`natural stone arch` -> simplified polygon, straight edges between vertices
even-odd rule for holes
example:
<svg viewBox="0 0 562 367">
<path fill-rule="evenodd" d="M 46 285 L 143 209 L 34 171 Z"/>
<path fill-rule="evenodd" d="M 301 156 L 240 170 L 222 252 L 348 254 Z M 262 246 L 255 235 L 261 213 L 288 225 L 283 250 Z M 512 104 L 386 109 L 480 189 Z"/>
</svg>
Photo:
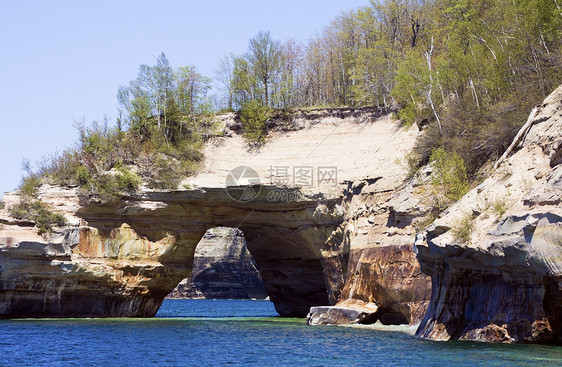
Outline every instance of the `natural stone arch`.
<svg viewBox="0 0 562 367">
<path fill-rule="evenodd" d="M 238 228 L 246 235 L 248 249 L 257 263 L 266 289 L 279 314 L 283 316 L 305 316 L 311 306 L 333 304 L 342 286 L 341 279 L 335 281 L 331 275 L 342 262 L 343 246 L 339 243 L 334 244 L 331 240 L 343 220 L 343 215 L 335 200 L 319 200 L 315 198 L 308 198 L 297 189 L 288 189 L 298 201 L 286 202 L 270 201 L 268 194 L 277 187 L 264 187 L 258 197 L 247 203 L 232 200 L 223 188 L 170 192 L 149 192 L 140 197 L 129 197 L 117 204 L 83 205 L 77 214 L 100 232 L 103 237 L 110 237 L 112 232 L 124 223 L 131 227 L 139 236 L 144 236 L 153 243 L 168 238 L 171 244 L 156 258 L 166 269 L 157 277 L 146 282 L 151 296 L 162 299 L 184 278 L 190 274 L 195 248 L 207 229 L 219 226 Z"/>
</svg>

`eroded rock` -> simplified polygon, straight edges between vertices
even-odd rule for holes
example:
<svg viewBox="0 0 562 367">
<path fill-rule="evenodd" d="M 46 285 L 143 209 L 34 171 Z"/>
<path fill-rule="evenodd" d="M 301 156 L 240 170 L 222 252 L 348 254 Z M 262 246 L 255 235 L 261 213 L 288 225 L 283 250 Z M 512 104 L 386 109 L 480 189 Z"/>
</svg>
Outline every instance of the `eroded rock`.
<svg viewBox="0 0 562 367">
<path fill-rule="evenodd" d="M 320 114 L 318 120 L 304 125 L 297 121 L 298 129 L 282 133 L 274 132 L 271 141 L 260 152 L 250 152 L 234 137 L 219 138 L 205 147 L 205 166 L 200 173 L 184 182 L 190 189 L 171 191 L 147 191 L 106 204 L 78 200 L 75 190 L 44 186 L 40 191 L 40 198 L 51 208 L 64 214 L 72 226 L 58 229 L 50 238 L 39 238 L 31 225 L 7 221 L 0 233 L 5 240 L 0 247 L 2 275 L 0 304 L 6 305 L 2 317 L 25 316 L 25 308 L 12 306 L 20 299 L 28 299 L 33 310 L 28 316 L 70 315 L 79 316 L 153 316 L 165 296 L 183 279 L 190 276 L 196 246 L 209 228 L 220 226 L 239 228 L 245 235 L 248 249 L 258 265 L 265 288 L 279 313 L 285 316 L 305 316 L 313 306 L 335 305 L 340 301 L 365 299 L 384 312 L 380 318 L 393 323 L 414 323 L 414 309 L 421 311 L 429 283 L 419 274 L 411 251 L 414 223 L 424 212 L 413 187 L 403 188 L 406 172 L 405 167 L 397 164 L 414 145 L 417 131 L 400 128 L 388 115 L 380 117 L 380 110 L 354 117 L 352 112 L 333 118 Z M 233 200 L 225 189 L 225 179 L 229 171 L 240 165 L 252 167 L 262 178 L 264 184 L 256 197 L 247 202 Z M 319 166 L 338 167 L 335 180 L 311 187 L 298 186 L 292 176 L 283 184 L 275 166 L 294 168 L 305 165 L 313 167 L 317 179 Z M 59 239 L 74 230 L 77 245 L 64 247 Z M 66 257 L 52 261 L 50 252 L 60 253 L 60 245 Z M 9 195 L 4 200 L 8 209 L 17 199 L 17 195 Z M 33 244 L 10 253 L 10 245 L 29 243 Z M 373 285 L 364 281 L 370 276 L 382 277 Z M 101 300 L 82 307 L 89 297 Z M 19 258 L 23 258 L 32 271 L 21 266 Z M 19 269 L 36 275 L 27 279 Z M 56 292 L 46 286 L 33 286 L 54 283 Z M 349 271 L 358 267 L 362 270 L 357 274 Z"/>
<path fill-rule="evenodd" d="M 306 318 L 307 325 L 330 325 L 353 324 L 371 324 L 377 321 L 377 313 L 378 307 L 373 303 L 369 303 L 358 300 L 351 299 L 346 301 L 341 302 L 334 306 L 328 306 L 312 307 Z"/>
</svg>

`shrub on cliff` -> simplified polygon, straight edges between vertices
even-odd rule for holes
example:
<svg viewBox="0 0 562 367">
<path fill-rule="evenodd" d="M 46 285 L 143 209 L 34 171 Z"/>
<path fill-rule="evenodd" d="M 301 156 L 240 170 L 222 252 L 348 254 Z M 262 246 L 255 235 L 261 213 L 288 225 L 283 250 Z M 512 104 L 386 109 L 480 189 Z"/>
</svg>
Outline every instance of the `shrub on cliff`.
<svg viewBox="0 0 562 367">
<path fill-rule="evenodd" d="M 468 182 L 463 159 L 456 153 L 448 153 L 442 148 L 438 148 L 433 151 L 430 157 L 433 169 L 432 176 L 432 183 L 437 186 L 440 186 L 444 195 L 449 199 L 455 201 L 462 197 L 466 192 L 468 188 Z"/>
<path fill-rule="evenodd" d="M 434 212 L 438 212 L 444 209 L 454 202 L 461 198 L 468 191 L 468 183 L 466 171 L 463 160 L 457 153 L 452 153 L 446 152 L 443 148 L 433 149 L 430 159 L 432 167 L 431 182 L 433 187 L 430 191 L 430 195 Z"/>
<path fill-rule="evenodd" d="M 175 189 L 183 178 L 193 174 L 202 158 L 203 139 L 215 130 L 213 115 L 207 114 L 197 117 L 193 117 L 196 121 L 181 121 L 182 131 L 176 134 L 173 142 L 168 141 L 156 126 L 147 127 L 146 135 L 139 135 L 135 130 L 123 131 L 116 126 L 111 128 L 106 120 L 102 125 L 95 122 L 87 127 L 82 121 L 76 124 L 80 137 L 78 147 L 53 156 L 44 161 L 36 177 L 44 177 L 48 183 L 66 186 L 79 186 L 81 194 L 99 198 L 103 201 L 112 200 L 123 194 L 134 193 L 144 181 L 150 187 L 162 189 Z M 133 171 L 127 167 L 136 167 Z"/>
<path fill-rule="evenodd" d="M 66 220 L 62 214 L 52 212 L 47 207 L 45 203 L 38 198 L 38 192 L 39 188 L 42 183 L 41 178 L 30 170 L 29 165 L 24 163 L 24 167 L 28 172 L 28 176 L 24 177 L 19 188 L 20 200 L 18 204 L 10 208 L 10 215 L 17 219 L 27 220 L 35 223 L 39 230 L 40 235 L 51 231 L 54 226 L 65 226 Z"/>
<path fill-rule="evenodd" d="M 475 228 L 474 225 L 474 219 L 470 213 L 465 213 L 460 219 L 456 221 L 452 229 L 452 233 L 455 240 L 460 243 L 464 244 L 469 243 L 472 234 Z"/>
<path fill-rule="evenodd" d="M 244 104 L 240 111 L 240 118 L 242 122 L 243 130 L 243 136 L 250 145 L 261 145 L 265 143 L 267 139 L 267 124 L 272 114 L 272 110 L 260 101 L 254 100 Z"/>
<path fill-rule="evenodd" d="M 47 209 L 46 204 L 39 200 L 27 197 L 23 197 L 20 202 L 10 210 L 10 215 L 17 219 L 21 219 L 28 220 L 35 223 L 39 230 L 40 235 L 51 231 L 54 226 L 63 226 L 66 224 L 66 220 L 62 214 L 55 213 Z"/>
<path fill-rule="evenodd" d="M 141 65 L 137 78 L 118 89 L 119 117 L 113 125 L 106 117 L 101 123 L 94 122 L 88 126 L 83 120 L 75 123 L 79 137 L 77 147 L 49 157 L 40 166 L 38 174 L 27 177 L 41 179 L 48 183 L 65 186 L 78 186 L 82 195 L 107 201 L 113 200 L 125 194 L 134 194 L 143 183 L 152 188 L 175 189 L 183 178 L 193 174 L 202 158 L 203 141 L 216 134 L 217 126 L 210 102 L 206 95 L 210 87 L 210 80 L 197 73 L 194 67 L 181 67 L 176 70 L 170 66 L 165 55 L 161 53 L 155 66 Z"/>
<path fill-rule="evenodd" d="M 89 181 L 91 192 L 91 194 L 99 199 L 103 202 L 111 202 L 126 194 L 134 194 L 139 188 L 141 184 L 141 180 L 136 173 L 124 167 L 120 166 L 109 172 L 99 174 Z M 88 187 L 83 189 L 88 190 Z"/>
<path fill-rule="evenodd" d="M 22 181 L 18 189 L 21 195 L 32 197 L 37 197 L 38 190 L 41 185 L 41 177 L 32 170 L 29 160 L 23 158 L 22 164 L 22 168 L 26 173 L 22 180 Z"/>
</svg>

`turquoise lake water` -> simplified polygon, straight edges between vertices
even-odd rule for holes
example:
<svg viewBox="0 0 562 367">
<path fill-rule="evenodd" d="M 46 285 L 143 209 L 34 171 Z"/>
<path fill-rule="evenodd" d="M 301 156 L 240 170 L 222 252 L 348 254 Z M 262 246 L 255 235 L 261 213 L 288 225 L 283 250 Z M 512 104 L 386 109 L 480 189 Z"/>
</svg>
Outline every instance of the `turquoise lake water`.
<svg viewBox="0 0 562 367">
<path fill-rule="evenodd" d="M 562 365 L 562 347 L 538 345 L 498 345 L 470 342 L 434 342 L 422 340 L 403 332 L 328 326 L 307 326 L 303 319 L 277 318 L 272 303 L 265 301 L 239 300 L 166 300 L 155 319 L 90 319 L 0 320 L 0 366 L 36 366 L 40 365 L 59 366 L 141 366 L 148 365 L 177 366 L 251 365 L 258 366 L 371 366 L 444 366 L 459 365 L 482 366 L 517 366 Z"/>
</svg>

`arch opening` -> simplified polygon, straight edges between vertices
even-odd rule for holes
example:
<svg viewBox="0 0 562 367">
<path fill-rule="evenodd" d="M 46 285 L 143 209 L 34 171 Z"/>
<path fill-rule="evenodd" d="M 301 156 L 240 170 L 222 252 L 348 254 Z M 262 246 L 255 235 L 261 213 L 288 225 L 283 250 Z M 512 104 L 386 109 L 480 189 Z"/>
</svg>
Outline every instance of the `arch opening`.
<svg viewBox="0 0 562 367">
<path fill-rule="evenodd" d="M 246 240 L 242 231 L 237 228 L 225 227 L 214 227 L 207 230 L 195 248 L 191 276 L 184 279 L 171 291 L 167 298 L 202 299 L 268 299 L 268 295 L 255 261 L 247 248 Z"/>
</svg>

